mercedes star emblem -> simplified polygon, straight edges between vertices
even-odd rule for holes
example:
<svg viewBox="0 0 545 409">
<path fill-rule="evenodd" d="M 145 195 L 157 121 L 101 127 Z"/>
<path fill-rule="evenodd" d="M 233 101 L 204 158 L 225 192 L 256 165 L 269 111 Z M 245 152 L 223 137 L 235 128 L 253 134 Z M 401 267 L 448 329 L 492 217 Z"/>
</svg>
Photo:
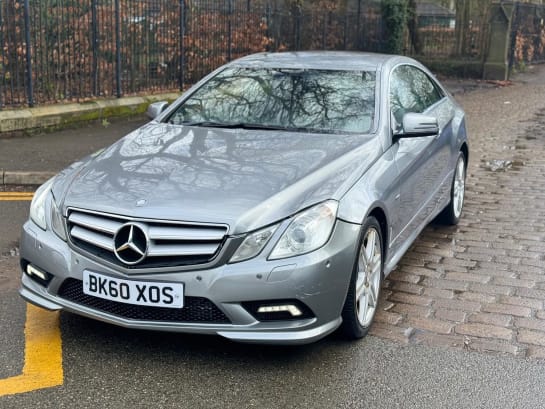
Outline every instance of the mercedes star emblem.
<svg viewBox="0 0 545 409">
<path fill-rule="evenodd" d="M 149 244 L 149 240 L 145 231 L 144 227 L 136 223 L 126 223 L 117 230 L 114 237 L 114 252 L 117 258 L 122 262 L 128 265 L 134 265 L 140 263 L 147 255 Z"/>
</svg>

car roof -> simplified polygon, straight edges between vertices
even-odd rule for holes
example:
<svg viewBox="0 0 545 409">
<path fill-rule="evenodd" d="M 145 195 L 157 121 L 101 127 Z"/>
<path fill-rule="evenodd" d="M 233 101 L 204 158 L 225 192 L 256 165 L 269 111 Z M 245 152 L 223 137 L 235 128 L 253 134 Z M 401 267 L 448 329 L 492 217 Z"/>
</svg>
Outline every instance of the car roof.
<svg viewBox="0 0 545 409">
<path fill-rule="evenodd" d="M 393 55 L 373 53 L 338 51 L 298 51 L 296 52 L 264 53 L 254 54 L 233 61 L 230 65 L 250 67 L 279 68 L 331 69 L 346 70 L 358 70 L 375 71 L 380 69 L 386 63 L 398 59 L 411 60 L 407 58 Z"/>
</svg>

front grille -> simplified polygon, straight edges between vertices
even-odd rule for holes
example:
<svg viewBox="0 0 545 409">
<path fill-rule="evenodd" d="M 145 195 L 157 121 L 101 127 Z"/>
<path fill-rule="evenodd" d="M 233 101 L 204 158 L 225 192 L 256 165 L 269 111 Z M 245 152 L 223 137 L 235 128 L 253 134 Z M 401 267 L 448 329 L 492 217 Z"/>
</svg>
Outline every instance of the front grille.
<svg viewBox="0 0 545 409">
<path fill-rule="evenodd" d="M 132 320 L 153 321 L 185 323 L 206 323 L 229 324 L 230 320 L 227 317 L 216 305 L 206 298 L 200 297 L 184 297 L 184 307 L 179 309 L 133 305 L 107 300 L 84 294 L 81 280 L 69 278 L 64 281 L 59 290 L 58 295 L 64 299 L 72 302 L 119 317 Z"/>
<path fill-rule="evenodd" d="M 142 219 L 132 219 L 121 216 L 73 209 L 69 209 L 67 221 L 67 229 L 72 244 L 76 247 L 111 263 L 130 269 L 135 269 L 183 266 L 201 264 L 209 262 L 219 253 L 224 242 L 228 230 L 226 225 L 211 225 Z M 136 224 L 144 231 L 148 241 L 147 253 L 143 260 L 134 264 L 122 262 L 115 254 L 114 237 L 122 226 L 130 222 Z"/>
</svg>

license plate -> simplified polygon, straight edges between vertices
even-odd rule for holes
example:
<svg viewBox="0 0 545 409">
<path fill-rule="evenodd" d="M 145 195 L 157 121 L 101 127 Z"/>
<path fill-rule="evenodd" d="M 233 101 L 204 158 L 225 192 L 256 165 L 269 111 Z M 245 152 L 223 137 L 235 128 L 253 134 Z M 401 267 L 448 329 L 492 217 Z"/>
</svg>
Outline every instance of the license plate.
<svg viewBox="0 0 545 409">
<path fill-rule="evenodd" d="M 84 271 L 83 278 L 83 292 L 87 295 L 128 304 L 173 308 L 182 308 L 184 300 L 184 285 L 180 283 L 151 282 L 120 279 L 88 271 Z"/>
</svg>

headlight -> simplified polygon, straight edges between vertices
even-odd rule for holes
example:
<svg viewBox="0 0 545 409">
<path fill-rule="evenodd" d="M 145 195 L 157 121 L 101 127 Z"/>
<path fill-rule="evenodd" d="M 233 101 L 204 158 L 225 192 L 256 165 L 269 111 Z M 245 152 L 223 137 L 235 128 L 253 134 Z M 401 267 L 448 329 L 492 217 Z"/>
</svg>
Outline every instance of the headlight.
<svg viewBox="0 0 545 409">
<path fill-rule="evenodd" d="M 61 212 L 60 212 L 54 198 L 51 202 L 51 210 L 50 214 L 51 222 L 51 227 L 55 234 L 64 241 L 68 240 L 67 239 L 64 224 Z"/>
<path fill-rule="evenodd" d="M 30 217 L 38 226 L 44 230 L 46 230 L 47 226 L 45 212 L 45 208 L 46 200 L 50 192 L 52 184 L 54 179 L 52 178 L 40 186 L 37 190 L 35 194 L 31 203 L 30 210 Z"/>
<path fill-rule="evenodd" d="M 279 225 L 273 225 L 260 230 L 249 234 L 244 240 L 233 255 L 230 260 L 231 263 L 247 260 L 256 256 L 260 253 L 276 230 Z"/>
<path fill-rule="evenodd" d="M 270 255 L 269 259 L 279 259 L 307 253 L 315 250 L 323 246 L 328 240 L 335 224 L 338 205 L 336 201 L 330 200 L 317 205 L 306 210 L 297 215 L 283 234 Z"/>
</svg>

